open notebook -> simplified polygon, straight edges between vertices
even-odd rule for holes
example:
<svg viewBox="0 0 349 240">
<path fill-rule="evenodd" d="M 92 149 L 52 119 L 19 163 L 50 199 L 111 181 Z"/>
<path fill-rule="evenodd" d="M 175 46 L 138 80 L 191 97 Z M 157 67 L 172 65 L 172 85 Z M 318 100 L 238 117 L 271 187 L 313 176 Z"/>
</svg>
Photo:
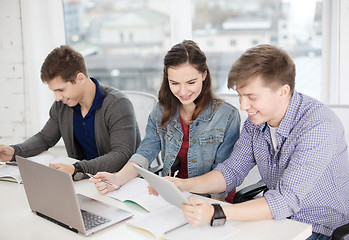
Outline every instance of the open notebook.
<svg viewBox="0 0 349 240">
<path fill-rule="evenodd" d="M 216 227 L 211 227 L 210 225 L 206 225 L 198 227 L 194 227 L 187 223 L 186 219 L 184 218 L 181 206 L 183 204 L 189 204 L 187 199 L 189 196 L 194 197 L 200 197 L 198 196 L 181 192 L 172 182 L 138 166 L 134 165 L 134 167 L 149 183 L 160 195 L 158 198 L 162 198 L 166 200 L 168 204 L 147 214 L 134 217 L 126 222 L 130 226 L 139 229 L 147 231 L 154 235 L 155 237 L 163 239 L 193 239 L 193 235 L 197 239 L 224 239 L 232 235 L 239 230 L 233 226 L 235 222 L 227 222 L 224 226 Z M 206 199 L 211 203 L 213 199 Z"/>
<path fill-rule="evenodd" d="M 47 153 L 44 153 L 39 155 L 27 158 L 36 162 L 47 166 L 51 163 L 59 163 L 72 164 L 76 162 L 77 160 L 66 156 L 54 157 L 54 156 Z M 22 179 L 19 170 L 17 166 L 13 166 L 7 165 L 3 162 L 0 166 L 0 180 L 13 182 L 22 183 Z"/>
</svg>

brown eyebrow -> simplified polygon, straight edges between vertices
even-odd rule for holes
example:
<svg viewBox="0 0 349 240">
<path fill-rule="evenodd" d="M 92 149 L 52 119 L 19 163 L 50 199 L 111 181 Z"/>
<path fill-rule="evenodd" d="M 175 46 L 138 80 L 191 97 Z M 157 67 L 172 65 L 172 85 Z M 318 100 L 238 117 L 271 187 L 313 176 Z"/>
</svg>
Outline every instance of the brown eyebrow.
<svg viewBox="0 0 349 240">
<path fill-rule="evenodd" d="M 65 89 L 63 88 L 58 88 L 53 90 L 51 90 L 55 92 L 56 91 L 63 91 Z"/>
<path fill-rule="evenodd" d="M 198 79 L 199 78 L 193 78 L 195 79 L 191 79 L 185 82 L 187 83 L 191 81 L 194 81 Z M 169 79 L 170 82 L 173 82 L 177 83 L 179 82 Z"/>
</svg>

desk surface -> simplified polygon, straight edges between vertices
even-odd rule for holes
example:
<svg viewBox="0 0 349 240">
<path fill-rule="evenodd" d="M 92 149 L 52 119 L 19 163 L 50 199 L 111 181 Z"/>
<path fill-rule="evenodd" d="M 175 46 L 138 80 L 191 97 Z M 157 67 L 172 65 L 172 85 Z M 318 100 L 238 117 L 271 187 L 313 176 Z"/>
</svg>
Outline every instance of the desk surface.
<svg viewBox="0 0 349 240">
<path fill-rule="evenodd" d="M 10 240 L 14 239 L 39 240 L 44 239 L 59 240 L 63 239 L 67 240 L 72 239 L 125 239 L 132 240 L 147 239 L 154 240 L 155 238 L 149 233 L 129 227 L 123 222 L 119 223 L 92 235 L 86 238 L 50 222 L 32 213 L 28 204 L 23 185 L 15 183 L 0 181 L 0 239 L 5 239 Z M 231 239 L 239 240 L 260 239 L 277 240 L 281 239 L 286 240 L 303 240 L 312 234 L 310 225 L 286 219 L 283 220 L 270 220 L 250 222 L 240 222 L 235 225 L 240 231 L 232 236 Z M 136 206 L 131 206 L 105 196 L 99 194 L 93 184 L 87 182 L 87 180 L 73 183 L 77 192 L 132 212 L 136 214 L 145 214 L 144 211 Z"/>
</svg>

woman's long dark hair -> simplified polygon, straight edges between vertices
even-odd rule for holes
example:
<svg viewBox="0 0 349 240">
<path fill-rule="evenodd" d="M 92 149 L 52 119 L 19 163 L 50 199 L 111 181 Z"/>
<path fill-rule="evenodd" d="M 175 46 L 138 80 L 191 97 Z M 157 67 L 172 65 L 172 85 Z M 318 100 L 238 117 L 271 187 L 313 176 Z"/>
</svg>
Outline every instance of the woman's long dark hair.
<svg viewBox="0 0 349 240">
<path fill-rule="evenodd" d="M 202 90 L 200 94 L 195 100 L 196 107 L 192 117 L 192 120 L 196 119 L 199 114 L 203 111 L 205 107 L 213 101 L 214 97 L 212 88 L 211 77 L 209 69 L 206 62 L 206 57 L 205 55 L 194 41 L 190 40 L 184 40 L 183 42 L 175 45 L 168 51 L 164 59 L 163 80 L 158 94 L 159 104 L 164 107 L 164 111 L 161 122 L 161 125 L 165 126 L 172 118 L 175 114 L 180 103 L 180 102 L 173 94 L 170 89 L 168 78 L 168 68 L 178 66 L 182 64 L 188 63 L 195 67 L 199 72 L 203 74 L 206 72 L 206 77 L 203 83 Z"/>
</svg>

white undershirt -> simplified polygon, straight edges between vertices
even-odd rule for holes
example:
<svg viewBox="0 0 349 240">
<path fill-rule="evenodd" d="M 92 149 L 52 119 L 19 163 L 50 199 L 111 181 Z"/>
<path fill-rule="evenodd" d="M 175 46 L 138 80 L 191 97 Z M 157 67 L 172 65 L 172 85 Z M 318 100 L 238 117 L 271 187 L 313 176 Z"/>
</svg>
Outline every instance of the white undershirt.
<svg viewBox="0 0 349 240">
<path fill-rule="evenodd" d="M 277 144 L 276 135 L 275 136 L 277 129 L 277 127 L 272 127 L 268 124 L 269 129 L 270 131 L 272 142 L 274 149 L 275 152 L 277 148 Z"/>
</svg>

